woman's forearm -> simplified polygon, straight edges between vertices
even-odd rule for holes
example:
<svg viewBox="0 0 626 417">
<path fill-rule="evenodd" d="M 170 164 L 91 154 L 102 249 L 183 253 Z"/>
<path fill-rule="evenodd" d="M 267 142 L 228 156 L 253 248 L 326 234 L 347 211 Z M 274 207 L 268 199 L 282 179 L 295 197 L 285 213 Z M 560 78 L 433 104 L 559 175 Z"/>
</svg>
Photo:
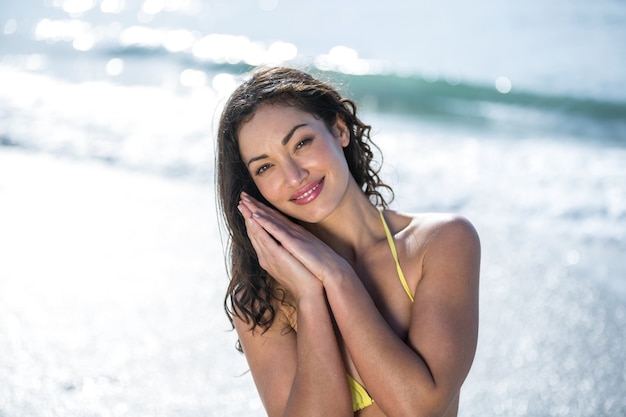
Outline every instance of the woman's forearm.
<svg viewBox="0 0 626 417">
<path fill-rule="evenodd" d="M 330 416 L 353 416 L 351 399 L 347 380 L 345 368 L 338 345 L 332 322 L 326 301 L 323 292 L 319 294 L 303 296 L 297 303 L 297 368 L 295 378 L 287 405 L 285 415 Z"/>
<path fill-rule="evenodd" d="M 426 411 L 435 403 L 434 398 L 436 386 L 427 363 L 394 332 L 375 306 L 370 296 L 357 277 L 344 276 L 340 279 L 325 282 L 328 299 L 339 329 L 353 361 L 368 390 L 379 406 L 388 415 L 415 415 L 420 408 Z M 423 404 L 419 404 L 420 398 L 425 400 Z"/>
</svg>

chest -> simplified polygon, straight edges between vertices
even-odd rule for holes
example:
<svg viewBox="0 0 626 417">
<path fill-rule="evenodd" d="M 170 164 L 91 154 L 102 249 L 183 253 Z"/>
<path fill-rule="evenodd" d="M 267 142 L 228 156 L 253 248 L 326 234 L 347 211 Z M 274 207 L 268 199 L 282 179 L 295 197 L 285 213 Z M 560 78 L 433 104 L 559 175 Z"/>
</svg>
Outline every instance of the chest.
<svg viewBox="0 0 626 417">
<path fill-rule="evenodd" d="M 384 319 L 398 336 L 406 341 L 411 318 L 412 302 L 406 292 L 391 254 L 384 254 L 380 256 L 382 262 L 377 262 L 364 265 L 355 265 L 354 269 L 375 305 L 378 311 Z M 402 264 L 403 270 L 411 271 L 414 268 L 407 268 Z"/>
</svg>

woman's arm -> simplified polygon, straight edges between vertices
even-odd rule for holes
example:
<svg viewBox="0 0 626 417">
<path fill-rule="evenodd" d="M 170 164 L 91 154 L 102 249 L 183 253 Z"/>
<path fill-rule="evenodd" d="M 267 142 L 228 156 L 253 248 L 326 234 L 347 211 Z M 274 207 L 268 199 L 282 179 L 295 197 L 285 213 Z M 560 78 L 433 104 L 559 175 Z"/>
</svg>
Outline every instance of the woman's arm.
<svg viewBox="0 0 626 417">
<path fill-rule="evenodd" d="M 345 271 L 338 279 L 326 279 L 324 283 L 334 316 L 352 359 L 369 392 L 386 416 L 443 416 L 457 396 L 473 360 L 477 339 L 478 317 L 478 291 L 480 252 L 479 240 L 473 227 L 464 219 L 457 217 L 438 222 L 427 243 L 422 262 L 422 277 L 415 295 L 408 335 L 408 344 L 397 336 L 379 313 L 365 289 L 356 276 Z"/>
<path fill-rule="evenodd" d="M 290 329 L 286 315 L 279 309 L 273 324 L 264 334 L 259 328 L 252 332 L 246 323 L 236 318 L 235 324 L 243 349 L 260 396 L 269 416 L 353 416 L 352 403 L 344 364 L 338 346 L 334 329 L 321 283 L 274 240 L 252 217 L 250 211 L 242 207 L 242 213 L 246 219 L 248 233 L 258 255 L 261 266 L 280 282 L 293 296 L 297 314 L 297 332 Z"/>
<path fill-rule="evenodd" d="M 462 217 L 439 218 L 432 222 L 430 236 L 421 255 L 422 275 L 412 308 L 407 342 L 400 338 L 383 318 L 361 281 L 349 264 L 316 238 L 301 227 L 291 224 L 283 216 L 255 202 L 255 216 L 258 222 L 323 283 L 332 313 L 353 361 L 367 389 L 386 416 L 444 415 L 457 396 L 472 363 L 476 345 L 478 318 L 478 290 L 480 255 L 480 244 L 473 226 Z"/>
</svg>

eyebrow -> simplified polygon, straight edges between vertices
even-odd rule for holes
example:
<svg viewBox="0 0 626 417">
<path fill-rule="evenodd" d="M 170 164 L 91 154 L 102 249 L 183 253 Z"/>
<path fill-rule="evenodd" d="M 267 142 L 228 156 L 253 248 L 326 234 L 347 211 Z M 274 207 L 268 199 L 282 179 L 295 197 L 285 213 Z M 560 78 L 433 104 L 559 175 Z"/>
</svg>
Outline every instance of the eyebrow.
<svg viewBox="0 0 626 417">
<path fill-rule="evenodd" d="M 281 141 L 281 143 L 283 146 L 287 145 L 290 140 L 293 136 L 296 130 L 302 127 L 307 126 L 307 123 L 303 123 L 295 126 L 287 133 Z M 249 167 L 251 163 L 255 162 L 255 161 L 267 158 L 267 154 L 263 154 L 256 157 L 251 158 L 247 163 L 248 168 Z"/>
<path fill-rule="evenodd" d="M 307 123 L 303 123 L 293 127 L 282 140 L 281 142 L 283 146 L 287 144 L 292 137 L 295 132 L 298 128 L 303 127 L 307 125 Z"/>
</svg>

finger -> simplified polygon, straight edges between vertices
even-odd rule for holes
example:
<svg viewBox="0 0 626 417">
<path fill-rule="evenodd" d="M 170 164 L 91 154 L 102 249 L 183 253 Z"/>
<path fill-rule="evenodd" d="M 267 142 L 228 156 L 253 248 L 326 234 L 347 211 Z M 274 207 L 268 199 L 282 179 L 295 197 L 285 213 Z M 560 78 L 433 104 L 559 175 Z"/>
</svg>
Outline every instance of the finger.
<svg viewBox="0 0 626 417">
<path fill-rule="evenodd" d="M 277 210 L 272 208 L 265 204 L 259 201 L 245 192 L 241 192 L 241 203 L 245 205 L 253 212 L 261 212 L 265 213 L 269 215 L 275 216 L 285 221 L 290 221 L 284 214 Z"/>
<path fill-rule="evenodd" d="M 321 280 L 332 265 L 344 268 L 345 260 L 340 257 L 324 243 L 300 225 L 294 223 L 279 212 L 270 208 L 254 199 L 248 195 L 242 192 L 242 204 L 247 209 L 246 213 L 251 213 L 252 219 L 274 239 L 279 242 L 281 249 L 285 250 L 306 268 Z"/>
<path fill-rule="evenodd" d="M 267 233 L 258 223 L 252 219 L 252 213 L 244 204 L 239 204 L 238 209 L 244 218 L 246 229 L 247 234 L 254 249 L 257 254 L 257 257 L 262 256 L 263 252 L 263 243 L 260 237 Z"/>
<path fill-rule="evenodd" d="M 237 208 L 243 217 L 246 219 L 252 216 L 252 213 L 250 209 L 241 201 L 240 202 L 237 207 Z"/>
<path fill-rule="evenodd" d="M 284 218 L 278 217 L 270 213 L 259 211 L 251 211 L 252 219 L 256 221 L 259 225 L 291 252 L 292 250 L 303 249 L 300 245 L 304 242 L 310 243 L 316 240 L 315 236 L 302 227 Z"/>
<path fill-rule="evenodd" d="M 291 236 L 296 236 L 302 232 L 298 230 L 302 228 L 295 224 L 279 213 L 273 210 L 266 208 L 258 208 L 250 203 L 246 202 L 242 200 L 240 210 L 244 216 L 252 217 L 255 220 L 274 238 L 283 245 L 282 240 L 289 238 Z"/>
<path fill-rule="evenodd" d="M 292 255 L 274 240 L 274 238 L 268 233 L 252 218 L 247 218 L 247 223 L 248 233 L 259 262 L 260 266 L 276 279 L 291 287 L 293 286 L 282 280 L 286 277 L 292 277 L 308 275 L 313 277 L 307 269 Z"/>
</svg>

